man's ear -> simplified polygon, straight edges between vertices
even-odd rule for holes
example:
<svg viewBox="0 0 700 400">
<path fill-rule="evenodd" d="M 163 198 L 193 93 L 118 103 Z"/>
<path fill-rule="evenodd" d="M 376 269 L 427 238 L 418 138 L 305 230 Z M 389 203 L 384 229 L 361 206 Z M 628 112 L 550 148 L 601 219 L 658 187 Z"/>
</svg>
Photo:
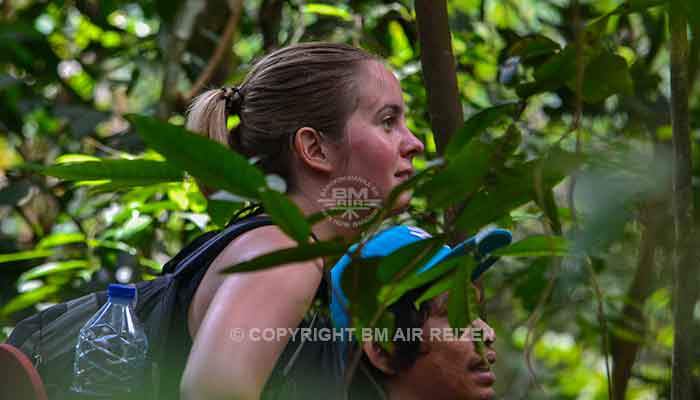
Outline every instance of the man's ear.
<svg viewBox="0 0 700 400">
<path fill-rule="evenodd" d="M 330 155 L 327 141 L 322 137 L 321 133 L 314 129 L 309 127 L 303 127 L 296 131 L 293 143 L 293 148 L 297 156 L 304 164 L 319 172 L 331 172 L 333 165 Z"/>
<path fill-rule="evenodd" d="M 367 341 L 362 343 L 362 348 L 364 352 L 367 356 L 370 361 L 373 365 L 375 367 L 384 373 L 388 375 L 393 375 L 397 372 L 391 367 L 390 356 L 378 343 L 371 341 Z"/>
</svg>

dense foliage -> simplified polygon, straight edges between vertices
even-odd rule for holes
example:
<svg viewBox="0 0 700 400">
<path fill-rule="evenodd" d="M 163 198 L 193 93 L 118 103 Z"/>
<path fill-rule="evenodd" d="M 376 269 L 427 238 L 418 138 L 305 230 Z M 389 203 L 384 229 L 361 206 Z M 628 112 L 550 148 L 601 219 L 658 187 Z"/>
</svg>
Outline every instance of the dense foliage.
<svg viewBox="0 0 700 400">
<path fill-rule="evenodd" d="M 700 8 L 695 1 L 631 0 L 449 0 L 447 6 L 459 99 L 466 122 L 456 133 L 440 131 L 431 112 L 430 80 L 421 49 L 442 45 L 422 38 L 412 1 L 360 0 L 317 2 L 290 0 L 60 1 L 4 1 L 0 3 L 0 322 L 3 338 L 18 320 L 48 305 L 103 288 L 111 281 L 131 282 L 153 278 L 166 260 L 199 233 L 222 226 L 247 201 L 260 200 L 279 225 L 300 243 L 306 243 L 315 215 L 307 219 L 282 193 L 279 178 L 264 175 L 243 157 L 182 128 L 186 105 L 204 87 L 239 83 L 255 59 L 271 49 L 300 41 L 327 40 L 356 44 L 382 56 L 401 79 L 408 110 L 408 125 L 426 145 L 426 153 L 414 161 L 420 173 L 405 184 L 416 189 L 410 212 L 391 219 L 420 225 L 437 238 L 383 260 L 378 269 L 356 268 L 366 285 L 359 291 L 348 288 L 358 307 L 352 310 L 356 325 L 392 324 L 374 313 L 393 298 L 425 281 L 411 280 L 404 260 L 429 256 L 440 244 L 473 234 L 490 223 L 513 230 L 517 239 L 483 283 L 488 301 L 484 310 L 498 334 L 497 393 L 505 399 L 642 399 L 671 398 L 671 365 L 674 340 L 673 310 L 674 254 L 683 253 L 673 229 L 680 224 L 672 209 L 674 168 L 672 140 L 679 126 L 671 126 L 671 54 L 668 12 L 676 7 L 689 19 L 685 88 L 690 94 L 689 119 L 693 158 L 697 156 L 700 104 L 697 79 L 700 56 Z M 432 276 L 438 289 L 451 289 L 450 322 L 459 326 L 478 313 L 463 278 L 474 264 L 462 257 Z M 237 268 L 256 269 L 278 264 L 280 259 L 340 256 L 346 245 L 330 242 L 301 245 L 294 251 L 254 260 Z M 695 310 L 682 336 L 700 341 L 700 310 L 696 294 L 686 299 Z M 700 399 L 700 350 L 694 350 L 691 391 Z M 694 262 L 686 275 L 674 277 L 700 287 Z M 207 198 L 199 191 L 198 182 L 226 192 Z M 378 230 L 384 212 L 364 230 Z"/>
</svg>

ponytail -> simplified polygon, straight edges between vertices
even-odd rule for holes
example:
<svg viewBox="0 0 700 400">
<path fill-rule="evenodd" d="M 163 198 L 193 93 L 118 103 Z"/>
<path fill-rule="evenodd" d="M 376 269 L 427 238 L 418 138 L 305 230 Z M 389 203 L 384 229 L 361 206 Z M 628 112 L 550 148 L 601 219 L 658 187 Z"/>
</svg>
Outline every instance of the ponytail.
<svg viewBox="0 0 700 400">
<path fill-rule="evenodd" d="M 224 145 L 228 146 L 227 112 L 225 91 L 220 89 L 211 89 L 201 94 L 194 99 L 187 112 L 187 117 L 186 128 L 191 131 L 200 134 Z"/>
</svg>

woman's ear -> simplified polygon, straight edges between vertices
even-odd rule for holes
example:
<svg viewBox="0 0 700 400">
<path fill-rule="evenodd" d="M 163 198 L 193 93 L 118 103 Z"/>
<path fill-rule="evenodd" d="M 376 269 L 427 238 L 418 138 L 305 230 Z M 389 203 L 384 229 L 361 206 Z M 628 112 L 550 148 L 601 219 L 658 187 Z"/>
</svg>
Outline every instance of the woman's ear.
<svg viewBox="0 0 700 400">
<path fill-rule="evenodd" d="M 363 350 L 374 367 L 375 367 L 384 373 L 388 375 L 393 375 L 397 372 L 391 366 L 391 361 L 389 353 L 381 347 L 378 343 L 371 341 L 367 341 L 362 344 Z"/>
<path fill-rule="evenodd" d="M 303 127 L 296 131 L 293 143 L 293 148 L 297 156 L 303 164 L 307 165 L 316 171 L 330 173 L 333 168 L 333 164 L 328 141 L 324 139 L 319 131 L 309 127 Z"/>
</svg>

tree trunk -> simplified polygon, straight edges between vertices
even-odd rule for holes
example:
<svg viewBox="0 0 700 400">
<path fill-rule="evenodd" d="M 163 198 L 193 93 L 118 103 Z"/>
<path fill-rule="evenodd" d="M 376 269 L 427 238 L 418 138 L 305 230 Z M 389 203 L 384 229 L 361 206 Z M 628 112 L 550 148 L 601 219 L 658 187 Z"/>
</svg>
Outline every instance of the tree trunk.
<svg viewBox="0 0 700 400">
<path fill-rule="evenodd" d="M 693 249 L 693 234 L 691 168 L 691 144 L 689 131 L 688 76 L 688 55 L 687 18 L 683 0 L 672 0 L 670 4 L 671 62 L 672 121 L 674 158 L 673 175 L 674 259 L 673 299 L 674 341 L 672 363 L 672 400 L 692 400 L 692 355 L 691 330 L 693 318 L 693 311 L 697 295 L 697 283 L 698 270 Z"/>
<path fill-rule="evenodd" d="M 463 123 L 462 107 L 458 89 L 455 62 L 452 50 L 451 36 L 448 23 L 447 5 L 445 0 L 416 0 L 415 5 L 421 55 L 421 61 L 424 81 L 427 93 L 428 107 L 432 127 L 438 153 L 442 154 L 452 136 Z"/>
</svg>

